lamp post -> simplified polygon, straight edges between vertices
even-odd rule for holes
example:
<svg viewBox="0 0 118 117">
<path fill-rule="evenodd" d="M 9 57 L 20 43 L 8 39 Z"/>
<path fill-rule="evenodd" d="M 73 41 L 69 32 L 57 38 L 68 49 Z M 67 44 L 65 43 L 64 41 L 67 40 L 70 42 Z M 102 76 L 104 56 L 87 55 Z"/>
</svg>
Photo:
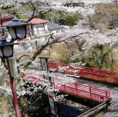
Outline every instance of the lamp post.
<svg viewBox="0 0 118 117">
<path fill-rule="evenodd" d="M 13 57 L 13 48 L 15 44 L 16 44 L 18 43 L 8 42 L 4 39 L 4 37 L 2 37 L 2 39 L 0 41 L 0 57 L 4 59 L 7 59 L 7 63 L 8 67 L 9 75 L 10 82 L 12 91 L 14 104 L 16 115 L 16 117 L 20 117 L 20 114 L 18 102 L 16 91 L 15 81 L 13 76 L 11 75 L 9 62 L 9 58 L 12 57 Z"/>
<path fill-rule="evenodd" d="M 10 82 L 13 96 L 13 100 L 16 114 L 16 117 L 20 117 L 20 114 L 18 102 L 16 90 L 15 81 L 14 77 L 11 75 L 10 65 L 9 62 L 9 58 L 12 57 L 13 57 L 13 48 L 15 44 L 16 44 L 18 43 L 8 42 L 3 38 L 0 40 L 0 57 L 4 59 L 7 59 L 7 62 L 9 74 Z M 27 32 L 26 28 L 28 24 L 26 23 L 21 22 L 15 17 L 14 17 L 12 22 L 5 27 L 8 29 L 8 30 L 13 40 L 13 41 L 21 39 L 26 38 L 26 30 Z"/>
<path fill-rule="evenodd" d="M 41 62 L 42 70 L 43 72 L 44 70 L 47 74 L 44 74 L 44 78 L 49 81 L 51 87 L 53 87 L 52 82 L 52 78 L 51 80 L 48 74 L 48 59 L 47 57 L 39 57 Z M 51 91 L 52 92 L 48 92 L 48 97 L 51 111 L 52 115 L 53 113 L 52 117 L 55 116 L 57 117 L 58 116 L 56 110 L 54 101 L 53 97 L 54 93 Z"/>
</svg>

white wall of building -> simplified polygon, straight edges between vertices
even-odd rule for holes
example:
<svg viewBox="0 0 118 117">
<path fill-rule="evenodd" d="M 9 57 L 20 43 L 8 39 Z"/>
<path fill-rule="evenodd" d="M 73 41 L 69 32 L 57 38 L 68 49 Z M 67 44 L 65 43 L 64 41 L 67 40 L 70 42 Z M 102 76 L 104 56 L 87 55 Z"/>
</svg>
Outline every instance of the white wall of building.
<svg viewBox="0 0 118 117">
<path fill-rule="evenodd" d="M 55 29 L 53 30 L 50 31 L 54 34 L 58 34 L 57 35 L 62 33 L 62 29 Z"/>
<path fill-rule="evenodd" d="M 48 32 L 48 28 L 47 23 L 45 24 L 38 24 L 32 25 L 32 27 L 34 35 L 39 36 Z"/>
</svg>

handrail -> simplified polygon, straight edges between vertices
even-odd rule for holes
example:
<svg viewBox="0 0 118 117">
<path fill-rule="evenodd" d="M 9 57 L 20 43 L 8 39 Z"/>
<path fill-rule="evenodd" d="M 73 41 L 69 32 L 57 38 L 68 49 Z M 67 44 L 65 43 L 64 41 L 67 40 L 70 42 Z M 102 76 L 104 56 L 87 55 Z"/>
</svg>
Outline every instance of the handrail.
<svg viewBox="0 0 118 117">
<path fill-rule="evenodd" d="M 82 96 L 82 97 L 90 99 L 95 101 L 102 102 L 103 102 L 109 99 L 111 95 L 110 96 L 110 91 L 108 91 L 101 89 L 97 88 L 82 84 L 74 82 L 69 84 L 62 84 L 61 80 L 62 81 L 64 79 L 62 79 L 51 77 L 53 80 L 52 79 L 53 83 L 53 87 L 65 92 L 66 92 L 77 95 L 78 96 Z M 31 73 L 31 74 L 29 73 L 24 75 L 24 79 L 29 80 L 33 82 L 37 82 L 41 84 L 41 86 L 44 82 L 43 81 L 43 75 L 41 74 L 36 77 Z M 60 82 L 57 82 L 59 81 L 60 79 Z"/>
<path fill-rule="evenodd" d="M 87 78 L 95 80 L 107 82 L 112 83 L 118 84 L 118 72 L 108 70 L 104 70 L 95 68 L 91 68 L 82 66 L 77 66 L 76 64 L 76 66 L 81 68 L 80 72 L 79 69 L 77 75 L 83 77 L 83 78 Z M 52 62 L 48 62 L 49 70 L 53 69 L 57 69 L 56 70 L 57 73 L 59 71 L 58 66 L 64 66 L 62 67 L 67 66 L 71 66 L 68 64 L 58 63 Z M 70 70 L 74 71 L 74 68 L 70 67 L 69 69 L 65 70 L 63 70 L 63 72 L 69 74 L 73 74 L 74 76 L 74 73 L 69 71 Z"/>
</svg>

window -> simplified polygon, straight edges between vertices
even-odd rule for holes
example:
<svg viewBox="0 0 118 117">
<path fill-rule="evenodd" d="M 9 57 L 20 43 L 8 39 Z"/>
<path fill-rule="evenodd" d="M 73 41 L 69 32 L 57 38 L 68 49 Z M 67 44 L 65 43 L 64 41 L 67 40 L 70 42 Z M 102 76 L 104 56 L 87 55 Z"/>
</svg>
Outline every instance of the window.
<svg viewBox="0 0 118 117">
<path fill-rule="evenodd" d="M 45 32 L 44 26 L 38 26 L 36 27 L 37 31 L 37 34 L 41 34 Z"/>
</svg>

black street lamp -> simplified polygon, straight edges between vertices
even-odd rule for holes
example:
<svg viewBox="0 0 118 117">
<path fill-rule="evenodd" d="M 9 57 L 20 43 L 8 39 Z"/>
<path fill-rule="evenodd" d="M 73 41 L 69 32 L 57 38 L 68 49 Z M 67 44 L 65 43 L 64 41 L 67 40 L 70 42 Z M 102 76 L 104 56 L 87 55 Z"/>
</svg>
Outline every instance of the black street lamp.
<svg viewBox="0 0 118 117">
<path fill-rule="evenodd" d="M 3 59 L 7 59 L 8 70 L 9 72 L 9 76 L 11 87 L 13 96 L 13 100 L 16 113 L 16 117 L 20 117 L 20 113 L 19 108 L 17 96 L 15 82 L 14 77 L 11 75 L 11 71 L 9 62 L 9 58 L 12 57 L 13 57 L 13 47 L 16 43 L 17 44 L 19 43 L 7 42 L 4 38 L 3 36 L 2 39 L 0 41 L 0 57 Z"/>
<path fill-rule="evenodd" d="M 7 58 L 7 61 L 9 73 L 10 82 L 13 96 L 14 105 L 16 113 L 16 117 L 20 117 L 20 114 L 18 102 L 16 90 L 15 81 L 14 77 L 11 75 L 11 71 L 9 61 L 9 57 L 12 57 L 13 55 L 13 46 L 18 43 L 8 42 L 4 39 L 3 38 L 0 42 L 0 57 L 5 58 Z M 24 23 L 19 21 L 16 17 L 14 17 L 12 22 L 5 27 L 8 29 L 8 30 L 11 36 L 13 41 L 15 40 L 19 40 L 25 38 L 26 38 L 27 27 L 28 23 Z"/>
<path fill-rule="evenodd" d="M 16 90 L 15 81 L 14 77 L 12 76 L 10 67 L 11 67 L 9 63 L 9 58 L 12 57 L 13 57 L 13 48 L 15 44 L 17 44 L 19 43 L 7 42 L 4 38 L 3 36 L 2 39 L 0 41 L 0 57 L 3 59 L 7 59 L 7 62 L 9 73 L 10 82 L 13 96 L 13 100 L 16 114 L 16 117 L 20 117 L 20 114 L 18 102 Z M 25 38 L 26 38 L 27 27 L 28 23 L 24 23 L 19 21 L 16 17 L 14 17 L 12 22 L 5 27 L 8 29 L 8 30 L 11 36 L 13 41 L 15 40 L 19 40 Z M 2 27 L 2 22 L 1 25 Z"/>
<path fill-rule="evenodd" d="M 8 30 L 13 40 L 19 40 L 25 38 L 26 38 L 27 29 L 27 25 L 30 25 L 27 23 L 20 22 L 18 18 L 14 17 L 12 22 L 10 24 L 6 25 L 6 27 Z"/>
<path fill-rule="evenodd" d="M 17 44 L 19 43 L 7 42 L 6 40 L 3 36 L 2 39 L 0 41 L 0 57 L 2 58 L 6 58 L 13 57 L 13 47 L 16 43 Z"/>
</svg>

